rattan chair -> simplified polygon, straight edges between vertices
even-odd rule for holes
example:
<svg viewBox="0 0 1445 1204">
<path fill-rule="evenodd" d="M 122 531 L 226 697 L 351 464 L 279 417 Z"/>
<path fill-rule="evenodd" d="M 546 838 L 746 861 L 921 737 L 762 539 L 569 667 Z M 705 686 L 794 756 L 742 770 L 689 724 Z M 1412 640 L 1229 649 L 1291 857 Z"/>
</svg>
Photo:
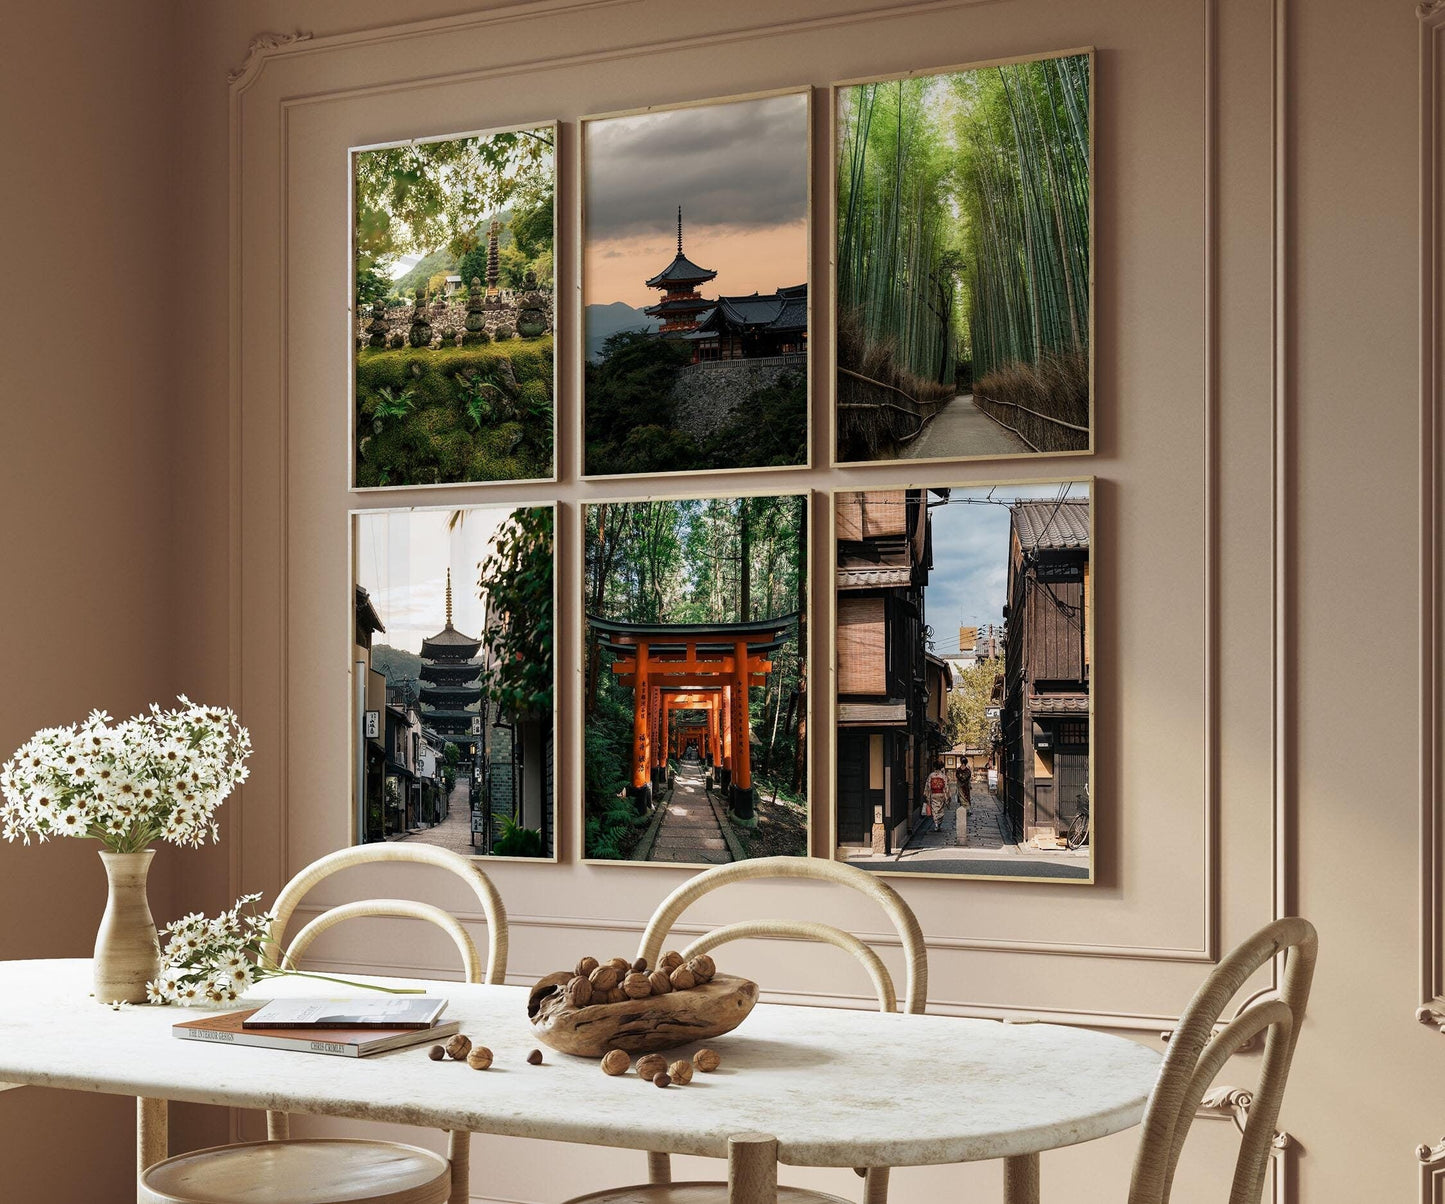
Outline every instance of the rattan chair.
<svg viewBox="0 0 1445 1204">
<path fill-rule="evenodd" d="M 1202 1099 L 1230 1057 L 1263 1033 L 1265 1037 L 1263 1060 L 1246 1121 L 1227 1204 L 1259 1204 L 1287 1078 L 1305 1012 L 1317 954 L 1317 933 L 1305 919 L 1285 918 L 1266 926 L 1233 951 L 1214 969 L 1189 1004 L 1171 1038 L 1143 1120 L 1143 1131 L 1133 1170 L 1128 1204 L 1167 1204 L 1180 1153 Z M 1281 954 L 1286 954 L 1279 989 L 1250 999 L 1226 1024 L 1218 1025 L 1223 1012 L 1254 972 Z"/>
<path fill-rule="evenodd" d="M 384 1141 L 290 1140 L 287 1114 L 268 1112 L 268 1141 L 218 1147 L 169 1158 L 141 1171 L 138 1198 L 157 1204 L 308 1204 L 312 1199 L 342 1204 L 467 1204 L 469 1193 L 470 1133 L 451 1132 L 447 1158 L 409 1145 Z M 400 843 L 351 847 L 319 859 L 296 875 L 279 893 L 264 955 L 272 966 L 296 967 L 317 936 L 347 919 L 381 916 L 421 919 L 446 930 L 460 953 L 467 982 L 503 983 L 509 946 L 505 909 L 497 890 L 473 861 L 444 849 L 420 844 Z M 444 868 L 469 883 L 487 919 L 489 949 L 485 963 L 470 935 L 456 918 L 437 906 L 411 900 L 375 899 L 341 904 L 316 915 L 284 946 L 281 941 L 300 902 L 313 887 L 334 873 L 357 865 L 408 862 Z"/>
<path fill-rule="evenodd" d="M 868 872 L 838 862 L 796 857 L 771 857 L 732 863 L 703 872 L 682 884 L 663 901 L 647 925 L 637 955 L 656 965 L 671 930 L 688 907 L 709 892 L 734 883 L 762 879 L 806 879 L 846 886 L 880 904 L 899 934 L 905 956 L 906 990 L 902 1011 L 922 1014 L 927 1004 L 927 955 L 922 933 L 915 915 L 892 888 Z M 890 973 L 875 951 L 856 936 L 828 924 L 785 920 L 762 920 L 731 923 L 698 937 L 680 952 L 690 958 L 732 941 L 758 937 L 773 937 L 829 943 L 853 955 L 868 970 L 882 1011 L 899 1011 L 897 991 Z M 666 1153 L 648 1153 L 649 1183 L 607 1190 L 575 1198 L 570 1204 L 727 1204 L 727 1182 L 672 1182 L 670 1158 Z M 778 1187 L 779 1204 L 847 1204 L 839 1196 L 793 1187 Z M 859 1172 L 865 1179 L 864 1204 L 885 1204 L 888 1186 L 889 1168 L 872 1168 Z"/>
</svg>

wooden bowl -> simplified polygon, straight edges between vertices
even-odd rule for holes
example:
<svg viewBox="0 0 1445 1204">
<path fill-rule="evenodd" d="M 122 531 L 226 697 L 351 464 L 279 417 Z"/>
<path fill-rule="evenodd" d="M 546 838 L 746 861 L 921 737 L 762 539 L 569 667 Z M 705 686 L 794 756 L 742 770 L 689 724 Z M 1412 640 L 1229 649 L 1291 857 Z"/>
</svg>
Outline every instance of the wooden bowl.
<svg viewBox="0 0 1445 1204">
<path fill-rule="evenodd" d="M 708 983 L 689 989 L 611 1004 L 595 1004 L 579 1008 L 567 1006 L 562 989 L 573 972 L 560 972 L 546 976 L 535 985 L 529 997 L 528 1013 L 534 1033 L 541 1042 L 560 1052 L 598 1058 L 613 1048 L 632 1053 L 656 1052 L 719 1036 L 736 1028 L 749 1015 L 757 1000 L 758 984 L 739 977 L 718 974 Z"/>
</svg>

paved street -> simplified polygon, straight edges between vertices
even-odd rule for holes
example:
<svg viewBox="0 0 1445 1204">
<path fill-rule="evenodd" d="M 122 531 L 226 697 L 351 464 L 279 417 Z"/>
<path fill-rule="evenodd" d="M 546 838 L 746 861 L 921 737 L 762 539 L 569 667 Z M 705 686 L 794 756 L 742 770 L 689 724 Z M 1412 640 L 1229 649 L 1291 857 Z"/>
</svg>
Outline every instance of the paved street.
<svg viewBox="0 0 1445 1204">
<path fill-rule="evenodd" d="M 1084 879 L 1089 876 L 1089 850 L 1037 850 L 1011 841 L 1000 800 L 983 789 L 975 789 L 968 819 L 967 845 L 961 846 L 956 843 L 957 809 L 950 808 L 939 833 L 932 832 L 931 821 L 924 817 L 904 847 L 887 856 L 849 856 L 848 863 L 868 870 L 897 872 Z"/>
<path fill-rule="evenodd" d="M 672 794 L 665 806 L 665 811 L 649 859 L 654 862 L 719 864 L 733 860 L 704 787 L 705 769 L 700 762 L 688 760 L 681 763 Z"/>
<path fill-rule="evenodd" d="M 465 856 L 476 856 L 478 852 L 471 843 L 469 791 L 469 779 L 459 778 L 450 796 L 450 810 L 446 819 L 434 827 L 400 838 L 412 842 L 439 846 Z"/>
<path fill-rule="evenodd" d="M 1028 445 L 1018 436 L 996 423 L 974 405 L 972 394 L 959 394 L 945 405 L 920 434 L 901 454 L 904 459 L 928 459 L 983 455 L 1021 455 L 1030 453 Z"/>
</svg>

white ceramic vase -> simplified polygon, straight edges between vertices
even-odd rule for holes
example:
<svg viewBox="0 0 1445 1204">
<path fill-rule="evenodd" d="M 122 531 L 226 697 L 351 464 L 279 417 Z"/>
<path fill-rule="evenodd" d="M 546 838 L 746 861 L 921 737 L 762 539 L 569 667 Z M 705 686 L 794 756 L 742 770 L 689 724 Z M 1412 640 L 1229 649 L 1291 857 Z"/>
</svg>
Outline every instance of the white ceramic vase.
<svg viewBox="0 0 1445 1204">
<path fill-rule="evenodd" d="M 146 1001 L 146 984 L 159 976 L 161 962 L 157 931 L 147 902 L 146 885 L 154 850 L 146 849 L 135 853 L 99 852 L 108 880 L 108 898 L 95 943 L 93 967 L 93 989 L 96 1002 L 107 1003 L 116 1001 L 141 1002 Z"/>
</svg>

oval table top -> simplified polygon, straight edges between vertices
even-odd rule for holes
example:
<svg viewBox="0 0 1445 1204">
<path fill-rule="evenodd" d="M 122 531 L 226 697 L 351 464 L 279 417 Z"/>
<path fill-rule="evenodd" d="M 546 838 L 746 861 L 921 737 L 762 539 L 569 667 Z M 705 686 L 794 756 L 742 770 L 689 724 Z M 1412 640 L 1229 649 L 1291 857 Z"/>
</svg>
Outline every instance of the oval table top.
<svg viewBox="0 0 1445 1204">
<path fill-rule="evenodd" d="M 460 1019 L 472 1040 L 495 1051 L 493 1068 L 482 1073 L 457 1062 L 433 1063 L 422 1045 L 359 1059 L 186 1041 L 171 1036 L 171 1025 L 203 1013 L 171 1006 L 104 1007 L 90 997 L 88 960 L 0 961 L 0 1082 L 378 1120 L 421 1126 L 725 1158 L 729 1134 L 760 1131 L 777 1137 L 780 1161 L 793 1165 L 858 1167 L 942 1164 L 1029 1154 L 1098 1138 L 1138 1124 L 1158 1070 L 1159 1054 L 1126 1038 L 1062 1026 L 761 1003 L 737 1031 L 707 1042 L 723 1056 L 722 1069 L 662 1091 L 632 1075 L 610 1078 L 592 1061 L 540 1047 L 526 1018 L 526 988 L 358 977 L 391 985 L 419 986 L 450 1001 L 444 1019 Z M 294 977 L 260 982 L 246 1002 L 296 995 L 347 996 L 366 992 Z M 526 1054 L 539 1046 L 546 1058 L 541 1066 L 527 1065 Z"/>
</svg>

